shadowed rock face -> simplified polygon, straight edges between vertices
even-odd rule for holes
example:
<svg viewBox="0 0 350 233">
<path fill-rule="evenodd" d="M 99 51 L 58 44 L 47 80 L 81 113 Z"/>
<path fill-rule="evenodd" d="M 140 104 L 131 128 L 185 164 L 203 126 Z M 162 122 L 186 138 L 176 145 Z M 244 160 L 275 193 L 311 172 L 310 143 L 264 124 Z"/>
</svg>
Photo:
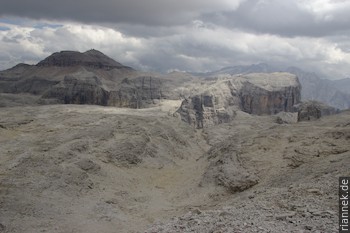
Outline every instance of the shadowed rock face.
<svg viewBox="0 0 350 233">
<path fill-rule="evenodd" d="M 254 84 L 247 82 L 243 86 L 239 93 L 240 101 L 240 106 L 242 110 L 248 113 L 253 114 L 259 115 L 270 114 L 275 114 L 282 111 L 289 112 L 293 111 L 293 106 L 300 102 L 300 86 L 292 86 L 284 87 L 279 90 L 274 91 L 270 91 L 254 85 Z"/>
<path fill-rule="evenodd" d="M 3 86 L 4 92 L 15 93 L 29 93 L 34 95 L 38 95 L 42 94 L 49 88 L 54 85 L 58 83 L 59 82 L 54 80 L 50 80 L 40 77 L 34 76 L 26 79 L 22 79 L 18 81 L 13 83 L 9 82 Z"/>
<path fill-rule="evenodd" d="M 109 92 L 109 96 L 108 105 L 121 107 L 138 108 L 144 108 L 149 105 L 156 104 L 159 100 L 163 98 L 162 93 L 162 84 L 160 79 L 154 77 L 148 76 L 150 77 L 139 77 L 132 79 L 125 78 L 122 82 L 118 90 Z"/>
<path fill-rule="evenodd" d="M 54 86 L 47 92 L 43 96 L 44 99 L 51 99 L 51 98 L 60 100 L 63 104 L 88 104 L 107 105 L 108 101 L 108 92 L 100 87 L 101 83 L 97 77 L 89 77 L 84 80 L 80 80 L 72 76 L 66 76 L 63 81 L 58 84 L 59 85 Z"/>
<path fill-rule="evenodd" d="M 161 82 L 159 79 L 150 77 L 138 77 L 134 79 L 124 79 L 120 85 L 114 90 L 107 91 L 103 84 L 99 78 L 95 76 L 89 77 L 85 77 L 82 79 L 72 76 L 66 76 L 63 81 L 49 89 L 42 97 L 45 99 L 57 99 L 61 101 L 61 103 L 68 104 L 93 104 L 97 105 L 110 106 L 134 108 L 143 108 L 156 103 L 162 98 Z"/>
</svg>

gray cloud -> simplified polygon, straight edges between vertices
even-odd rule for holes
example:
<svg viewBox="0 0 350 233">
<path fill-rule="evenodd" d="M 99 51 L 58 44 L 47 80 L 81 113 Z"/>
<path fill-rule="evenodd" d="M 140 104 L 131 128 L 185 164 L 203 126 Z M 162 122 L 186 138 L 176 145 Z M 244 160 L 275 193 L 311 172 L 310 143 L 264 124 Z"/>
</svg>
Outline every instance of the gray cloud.
<svg viewBox="0 0 350 233">
<path fill-rule="evenodd" d="M 60 20 L 64 19 L 73 20 L 90 23 L 102 22 L 111 23 L 124 23 L 146 25 L 175 25 L 184 24 L 200 15 L 201 13 L 227 9 L 235 9 L 241 1 L 239 0 L 225 0 L 207 1 L 195 0 L 187 1 L 165 0 L 149 0 L 145 1 L 133 0 L 101 0 L 97 1 L 93 0 L 73 0 L 50 1 L 44 0 L 2 0 L 0 11 L 0 16 L 12 15 L 37 19 L 47 19 Z"/>
<path fill-rule="evenodd" d="M 350 5 L 349 1 L 322 1 L 324 2 L 316 5 L 317 1 L 304 1 L 304 6 L 300 2 L 302 1 L 286 0 L 282 1 L 278 0 L 248 0 L 243 3 L 234 11 L 228 11 L 214 14 L 210 13 L 202 18 L 230 28 L 239 28 L 248 31 L 258 33 L 268 33 L 287 37 L 304 36 L 320 37 L 332 34 L 337 34 L 349 29 L 350 15 Z"/>
</svg>

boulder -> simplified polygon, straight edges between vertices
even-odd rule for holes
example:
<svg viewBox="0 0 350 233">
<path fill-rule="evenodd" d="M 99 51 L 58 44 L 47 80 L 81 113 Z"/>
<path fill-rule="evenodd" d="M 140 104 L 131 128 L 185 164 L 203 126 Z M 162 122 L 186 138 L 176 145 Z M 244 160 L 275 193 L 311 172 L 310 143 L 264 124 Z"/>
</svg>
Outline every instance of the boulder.
<svg viewBox="0 0 350 233">
<path fill-rule="evenodd" d="M 281 124 L 288 124 L 297 123 L 298 121 L 298 113 L 290 112 L 281 112 L 275 115 L 276 119 L 275 118 L 276 123 Z"/>
<path fill-rule="evenodd" d="M 224 187 L 228 191 L 232 193 L 241 192 L 257 184 L 258 183 L 258 179 L 255 175 L 251 173 L 244 167 L 240 161 L 239 156 L 240 152 L 236 147 L 236 141 L 233 137 L 232 140 L 227 140 L 217 144 L 212 147 L 207 154 L 210 164 L 205 173 L 202 180 L 201 185 L 203 186 L 209 183 L 213 183 L 220 186 Z"/>
<path fill-rule="evenodd" d="M 340 110 L 322 103 L 315 101 L 308 101 L 295 106 L 298 111 L 298 121 L 305 121 L 316 120 L 322 117 L 322 116 L 326 116 L 336 114 L 340 112 Z"/>
</svg>

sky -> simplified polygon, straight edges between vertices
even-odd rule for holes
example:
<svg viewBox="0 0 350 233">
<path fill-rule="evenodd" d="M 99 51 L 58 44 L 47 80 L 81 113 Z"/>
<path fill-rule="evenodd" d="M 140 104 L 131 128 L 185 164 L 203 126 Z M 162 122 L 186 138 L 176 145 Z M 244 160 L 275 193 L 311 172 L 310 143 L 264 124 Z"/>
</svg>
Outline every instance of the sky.
<svg viewBox="0 0 350 233">
<path fill-rule="evenodd" d="M 83 52 L 93 48 L 99 50 L 119 62 L 140 70 L 164 72 L 179 71 L 202 72 L 217 70 L 229 66 L 264 63 L 283 68 L 294 66 L 323 75 L 331 79 L 338 79 L 350 76 L 350 0 L 194 0 L 74 0 L 49 1 L 45 0 L 1 0 L 0 17 L 0 70 L 7 69 L 19 63 L 35 64 L 56 51 L 71 50 Z"/>
</svg>

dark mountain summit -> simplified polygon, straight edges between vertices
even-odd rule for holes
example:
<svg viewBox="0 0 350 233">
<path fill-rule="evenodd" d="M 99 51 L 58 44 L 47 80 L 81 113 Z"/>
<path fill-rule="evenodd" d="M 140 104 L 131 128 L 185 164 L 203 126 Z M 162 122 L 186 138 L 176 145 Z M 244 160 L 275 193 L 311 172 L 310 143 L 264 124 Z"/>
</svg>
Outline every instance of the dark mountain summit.
<svg viewBox="0 0 350 233">
<path fill-rule="evenodd" d="M 126 67 L 107 56 L 99 51 L 93 49 L 86 52 L 82 53 L 75 51 L 65 51 L 57 52 L 48 57 L 37 64 L 37 66 L 42 67 L 58 66 L 59 67 L 83 66 L 94 68 L 103 69 L 131 69 L 130 67 Z"/>
</svg>

